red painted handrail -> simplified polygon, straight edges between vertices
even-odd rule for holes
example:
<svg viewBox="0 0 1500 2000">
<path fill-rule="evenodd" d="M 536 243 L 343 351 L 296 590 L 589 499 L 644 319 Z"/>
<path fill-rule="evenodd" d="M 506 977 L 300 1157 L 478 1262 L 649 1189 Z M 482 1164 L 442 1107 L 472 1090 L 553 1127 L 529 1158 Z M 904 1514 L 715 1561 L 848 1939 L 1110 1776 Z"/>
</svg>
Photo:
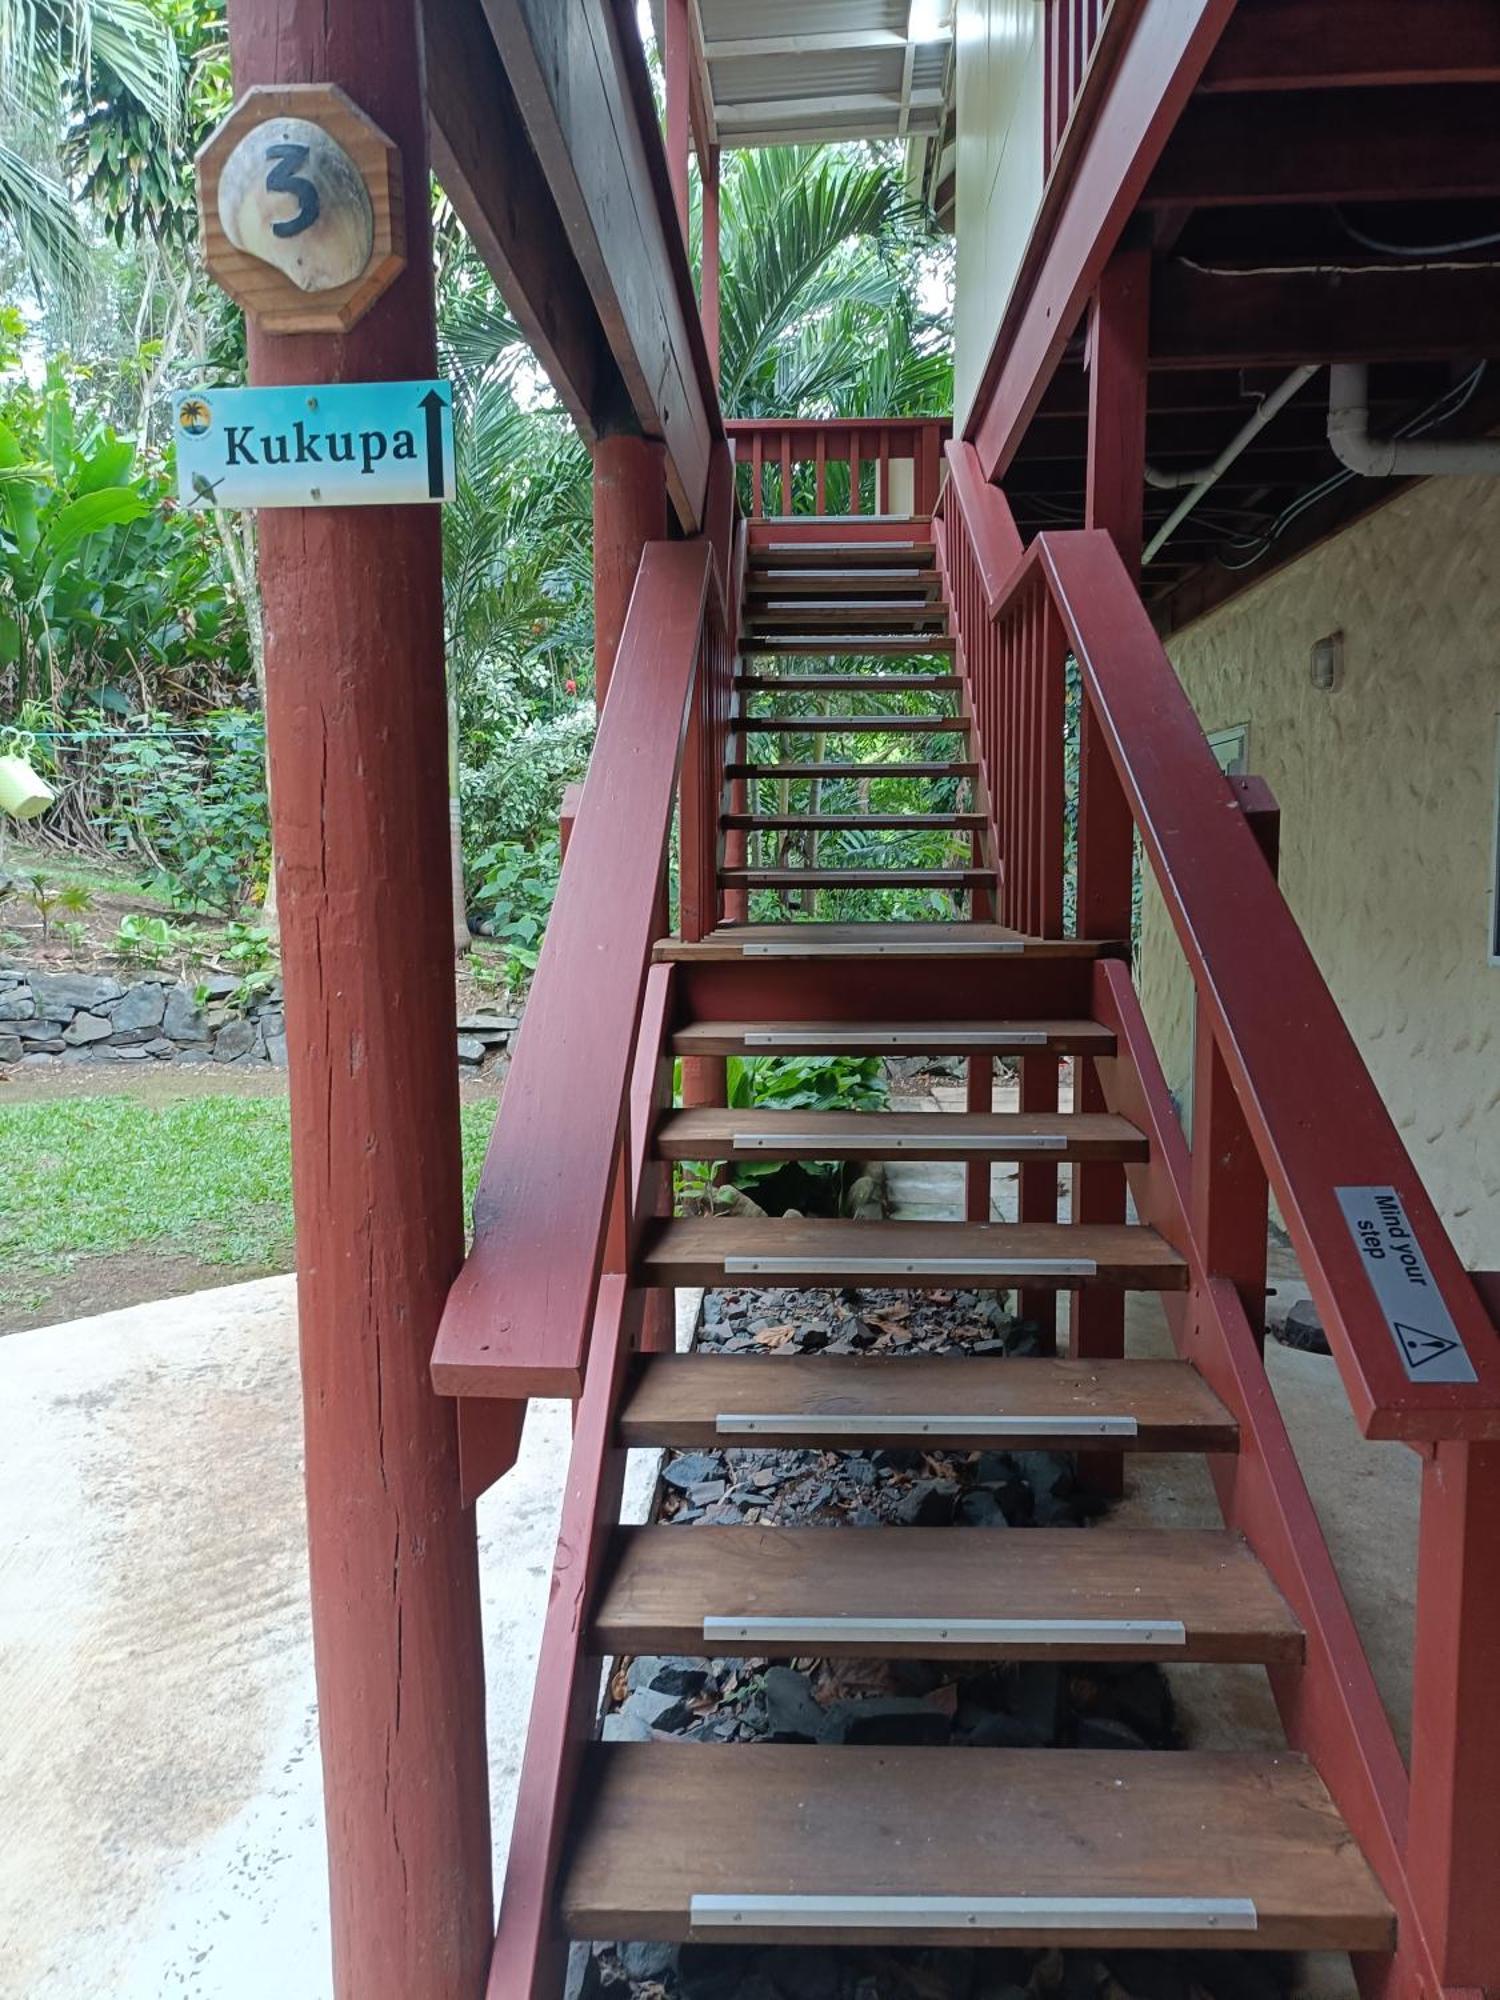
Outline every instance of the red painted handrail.
<svg viewBox="0 0 1500 2000">
<path fill-rule="evenodd" d="M 946 417 L 813 419 L 745 418 L 728 420 L 725 427 L 747 472 L 750 518 L 822 517 L 828 513 L 828 468 L 832 465 L 848 466 L 849 515 L 862 515 L 861 468 L 874 468 L 874 516 L 930 517 L 938 495 L 942 445 L 952 428 Z M 812 466 L 811 506 L 797 506 L 795 471 L 800 466 Z M 898 494 L 892 467 L 911 465 L 910 495 Z"/>
<path fill-rule="evenodd" d="M 710 540 L 688 542 L 649 544 L 642 559 L 548 929 L 474 1205 L 474 1245 L 448 1297 L 433 1358 L 433 1382 L 440 1393 L 480 1397 L 578 1396 L 582 1387 L 613 1199 L 630 1200 L 621 1169 L 629 1138 L 627 1100 L 689 715 L 724 706 L 702 665 L 727 683 L 731 670 L 723 642 L 724 617 Z"/>
<path fill-rule="evenodd" d="M 944 556 L 992 794 L 1004 878 L 1002 916 L 1034 929 L 1061 897 L 1062 852 L 1053 769 L 1063 750 L 1055 688 L 1064 640 L 1078 661 L 1084 695 L 1184 952 L 1209 1029 L 1320 1311 L 1357 1421 L 1366 1436 L 1426 1440 L 1500 1437 L 1500 1339 L 1485 1313 L 1227 781 L 1109 535 L 1100 531 L 1043 534 L 1012 568 L 998 606 L 979 615 L 974 577 L 1001 573 L 1016 546 L 982 483 L 960 478 L 950 486 Z M 1335 1190 L 1393 1186 L 1478 1376 L 1472 1385 L 1409 1378 Z"/>
<path fill-rule="evenodd" d="M 1083 1099 L 1131 1119 L 1151 1140 L 1151 1164 L 1127 1169 L 1138 1214 L 1185 1256 L 1192 1290 L 1164 1303 L 1175 1342 L 1237 1414 L 1243 1442 L 1237 1460 L 1214 1470 L 1225 1521 L 1243 1532 L 1297 1612 L 1308 1637 L 1305 1666 L 1271 1675 L 1290 1742 L 1309 1752 L 1398 1912 L 1398 1948 L 1382 1990 L 1400 1993 L 1488 1989 L 1500 1952 L 1500 1923 L 1490 1885 L 1500 1780 L 1500 1732 L 1494 1728 L 1491 1663 L 1500 1640 L 1500 1335 L 1431 1204 L 1275 879 L 1275 815 L 1264 787 L 1224 778 L 1111 537 L 1102 531 L 1043 534 L 1022 555 L 1002 497 L 978 477 L 973 447 L 959 446 L 935 534 L 984 762 L 998 793 L 991 808 L 1004 870 L 1002 915 L 1048 906 L 1063 864 L 1043 820 L 1058 812 L 1056 793 L 1035 781 L 1062 749 L 1051 691 L 1062 648 L 1073 653 L 1081 683 L 1077 901 L 1080 929 L 1096 931 L 1099 911 L 1128 922 L 1133 845 L 1138 836 L 1195 983 L 1197 1031 L 1192 1144 L 1185 1139 L 1126 966 L 1106 958 L 1095 967 L 1095 1014 L 1116 1034 L 1118 1055 L 1075 1079 Z M 1317 1304 L 1356 1418 L 1366 1436 L 1401 1438 L 1424 1450 L 1409 1780 L 1282 1419 L 1260 1349 L 1267 1186 L 1275 1195 Z M 1335 1190 L 1393 1187 L 1478 1379 L 1453 1385 L 1409 1379 Z M 1075 1355 L 1122 1351 L 1092 1337 L 1086 1316 L 1072 1328 Z M 1080 1182 L 1074 1213 L 1090 1206 Z"/>
</svg>

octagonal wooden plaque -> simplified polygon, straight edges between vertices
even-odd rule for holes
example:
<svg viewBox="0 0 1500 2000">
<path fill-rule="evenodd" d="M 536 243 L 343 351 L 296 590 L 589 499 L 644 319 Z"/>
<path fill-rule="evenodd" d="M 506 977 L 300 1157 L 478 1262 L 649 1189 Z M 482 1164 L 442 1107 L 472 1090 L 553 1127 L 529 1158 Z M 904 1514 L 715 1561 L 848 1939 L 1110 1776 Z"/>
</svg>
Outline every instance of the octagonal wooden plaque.
<svg viewBox="0 0 1500 2000">
<path fill-rule="evenodd" d="M 335 84 L 258 86 L 247 92 L 201 148 L 196 161 L 201 238 L 210 274 L 262 329 L 276 333 L 345 331 L 363 316 L 405 267 L 404 189 L 399 152 L 386 135 Z M 237 194 L 234 214 L 221 214 L 221 190 L 228 169 Z M 249 241 L 261 243 L 266 255 L 243 246 Z"/>
</svg>

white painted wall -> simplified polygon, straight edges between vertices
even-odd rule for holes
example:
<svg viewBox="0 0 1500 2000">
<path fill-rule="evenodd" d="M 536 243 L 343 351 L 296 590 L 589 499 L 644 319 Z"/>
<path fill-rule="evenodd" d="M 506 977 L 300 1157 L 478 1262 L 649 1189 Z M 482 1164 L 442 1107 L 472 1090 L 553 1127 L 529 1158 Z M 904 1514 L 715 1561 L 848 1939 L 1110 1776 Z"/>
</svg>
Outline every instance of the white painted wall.
<svg viewBox="0 0 1500 2000">
<path fill-rule="evenodd" d="M 1281 879 L 1290 903 L 1460 1254 L 1471 1268 L 1500 1268 L 1500 967 L 1491 962 L 1500 698 L 1500 480 L 1429 480 L 1174 638 L 1168 649 L 1206 730 L 1249 724 L 1248 770 L 1267 779 L 1281 806 Z M 1148 872 L 1142 939 L 1142 997 L 1173 1092 L 1185 1098 L 1191 1052 L 1189 980 Z M 1344 685 L 1333 694 L 1312 686 L 1310 658 L 1313 641 L 1340 628 L 1345 636 Z"/>
<path fill-rule="evenodd" d="M 956 200 L 955 431 L 960 434 L 1009 295 L 1041 200 L 1043 185 L 1043 9 L 1038 0 L 958 0 L 956 15 Z"/>
</svg>

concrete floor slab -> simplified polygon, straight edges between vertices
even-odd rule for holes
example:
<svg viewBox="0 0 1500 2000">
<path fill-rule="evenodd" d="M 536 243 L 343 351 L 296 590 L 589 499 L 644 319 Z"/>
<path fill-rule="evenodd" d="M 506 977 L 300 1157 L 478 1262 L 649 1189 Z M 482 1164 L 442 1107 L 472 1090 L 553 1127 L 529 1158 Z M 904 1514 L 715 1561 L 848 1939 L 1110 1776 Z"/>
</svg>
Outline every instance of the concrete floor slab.
<svg viewBox="0 0 1500 2000">
<path fill-rule="evenodd" d="M 6 1836 L 0 1844 L 0 2000 L 263 2000 L 324 2000 L 329 1991 L 322 1808 L 308 1611 L 293 1280 L 274 1278 L 72 1322 L 0 1340 L 0 1514 L 9 1529 L 0 1553 L 0 1683 L 6 1695 L 0 1762 Z M 534 1404 L 516 1469 L 478 1507 L 498 1876 L 509 1832 L 569 1441 L 568 1405 Z M 642 1519 L 654 1478 L 656 1454 L 636 1454 L 629 1506 Z M 680 1317 L 690 1328 L 699 1295 L 680 1294 Z"/>
</svg>

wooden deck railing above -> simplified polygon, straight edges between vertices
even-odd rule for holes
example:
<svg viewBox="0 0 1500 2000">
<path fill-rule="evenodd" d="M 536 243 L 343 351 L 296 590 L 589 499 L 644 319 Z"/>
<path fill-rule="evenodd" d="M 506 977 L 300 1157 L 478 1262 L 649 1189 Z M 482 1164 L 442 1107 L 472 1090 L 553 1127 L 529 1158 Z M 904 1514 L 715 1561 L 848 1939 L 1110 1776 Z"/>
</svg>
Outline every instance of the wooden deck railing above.
<svg viewBox="0 0 1500 2000">
<path fill-rule="evenodd" d="M 926 518 L 937 500 L 943 442 L 952 428 L 947 418 L 924 417 L 901 419 L 731 419 L 725 427 L 736 446 L 742 501 L 751 519 L 803 516 L 873 516 Z"/>
<path fill-rule="evenodd" d="M 1045 0 L 1044 49 L 1044 173 L 1051 169 L 1095 51 L 1110 0 Z"/>
</svg>

